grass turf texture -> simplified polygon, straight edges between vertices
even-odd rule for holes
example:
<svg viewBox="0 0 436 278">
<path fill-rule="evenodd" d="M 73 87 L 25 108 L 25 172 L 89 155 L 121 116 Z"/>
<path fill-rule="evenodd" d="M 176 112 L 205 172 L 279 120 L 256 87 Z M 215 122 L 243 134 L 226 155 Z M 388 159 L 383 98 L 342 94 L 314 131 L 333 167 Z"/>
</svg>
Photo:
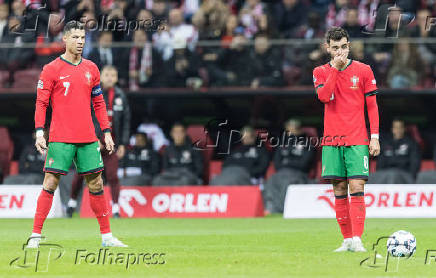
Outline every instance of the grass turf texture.
<svg viewBox="0 0 436 278">
<path fill-rule="evenodd" d="M 335 219 L 314 219 L 286 220 L 277 215 L 264 218 L 246 219 L 111 219 L 113 234 L 130 246 L 129 248 L 112 248 L 108 251 L 131 253 L 164 253 L 165 264 L 147 265 L 143 263 L 132 265 L 126 270 L 125 265 L 107 265 L 74 264 L 76 249 L 83 249 L 97 253 L 101 244 L 96 219 L 48 219 L 43 230 L 48 242 L 62 245 L 65 250 L 63 257 L 49 264 L 48 273 L 35 273 L 33 269 L 19 269 L 10 267 L 8 262 L 17 257 L 23 256 L 22 245 L 31 232 L 32 219 L 0 219 L 0 277 L 27 277 L 31 276 L 50 277 L 245 277 L 436 277 L 436 263 L 424 266 L 425 249 L 436 249 L 436 219 L 368 219 L 363 237 L 366 248 L 370 249 L 373 242 L 380 236 L 387 236 L 400 229 L 411 231 L 417 238 L 417 253 L 410 260 L 402 260 L 397 273 L 385 273 L 383 268 L 371 268 L 358 266 L 361 261 L 371 253 L 332 253 L 342 241 Z M 386 250 L 384 241 L 380 250 Z"/>
</svg>

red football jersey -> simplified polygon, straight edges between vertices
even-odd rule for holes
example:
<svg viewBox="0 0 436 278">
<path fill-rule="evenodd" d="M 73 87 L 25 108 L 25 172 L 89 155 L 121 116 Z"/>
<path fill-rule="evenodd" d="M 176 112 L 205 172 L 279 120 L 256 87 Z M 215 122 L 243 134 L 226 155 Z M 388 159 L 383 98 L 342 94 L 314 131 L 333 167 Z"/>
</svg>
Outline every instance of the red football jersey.
<svg viewBox="0 0 436 278">
<path fill-rule="evenodd" d="M 365 105 L 365 96 L 373 95 L 377 93 L 376 81 L 369 65 L 351 59 L 345 69 L 338 72 L 336 82 L 330 100 L 325 104 L 323 145 L 343 145 L 347 146 L 354 145 L 369 145 L 366 126 L 364 109 Z M 318 89 L 322 87 L 332 72 L 336 70 L 328 63 L 314 69 L 313 74 L 314 87 Z M 374 126 L 374 130 L 377 129 L 376 133 L 378 134 L 378 122 Z"/>
<path fill-rule="evenodd" d="M 95 113 L 102 130 L 110 130 L 105 104 L 100 86 L 100 74 L 96 65 L 91 61 L 83 58 L 79 64 L 75 65 L 65 60 L 61 56 L 43 67 L 37 87 L 37 95 L 35 115 L 35 128 L 40 129 L 44 127 L 45 123 L 47 106 L 51 101 L 52 113 L 52 118 L 50 126 L 49 142 L 80 143 L 96 142 L 97 140 L 91 114 L 91 100 L 94 107 Z"/>
</svg>

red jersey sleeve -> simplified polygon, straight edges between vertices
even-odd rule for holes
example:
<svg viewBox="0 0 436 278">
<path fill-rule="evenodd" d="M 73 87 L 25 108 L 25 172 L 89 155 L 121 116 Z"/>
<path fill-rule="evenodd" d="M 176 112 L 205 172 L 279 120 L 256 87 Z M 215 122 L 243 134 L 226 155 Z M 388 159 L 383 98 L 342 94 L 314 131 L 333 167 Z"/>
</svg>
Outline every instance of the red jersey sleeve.
<svg viewBox="0 0 436 278">
<path fill-rule="evenodd" d="M 316 90 L 320 87 L 324 86 L 325 80 L 326 82 L 325 77 L 323 71 L 319 68 L 318 67 L 313 70 L 313 81 L 315 89 Z"/>
<path fill-rule="evenodd" d="M 333 95 L 334 89 L 336 84 L 337 76 L 339 72 L 337 69 L 333 68 L 328 69 L 327 71 L 322 69 L 321 67 L 316 67 L 313 72 L 313 79 L 316 92 L 319 100 L 324 103 L 328 103 L 334 99 L 334 93 Z"/>
<path fill-rule="evenodd" d="M 368 96 L 375 95 L 377 92 L 376 80 L 374 76 L 373 72 L 370 66 L 366 65 L 365 64 L 364 81 L 364 93 L 366 97 Z"/>
<path fill-rule="evenodd" d="M 364 92 L 366 99 L 366 103 L 370 125 L 371 138 L 377 138 L 378 140 L 379 134 L 379 116 L 378 107 L 376 99 L 377 90 L 376 81 L 372 70 L 370 66 L 365 65 L 364 77 Z"/>
<path fill-rule="evenodd" d="M 109 132 L 111 131 L 107 113 L 106 106 L 103 96 L 101 87 L 100 86 L 100 73 L 97 67 L 97 66 L 94 65 L 94 70 L 92 75 L 93 77 L 93 87 L 91 91 L 91 93 L 92 101 L 96 117 L 100 125 L 102 131 L 105 132 Z"/>
<path fill-rule="evenodd" d="M 54 83 L 54 76 L 52 72 L 51 67 L 44 66 L 37 84 L 37 95 L 35 111 L 34 119 L 35 121 L 35 129 L 44 129 L 45 125 L 47 107 L 48 107 Z"/>
</svg>

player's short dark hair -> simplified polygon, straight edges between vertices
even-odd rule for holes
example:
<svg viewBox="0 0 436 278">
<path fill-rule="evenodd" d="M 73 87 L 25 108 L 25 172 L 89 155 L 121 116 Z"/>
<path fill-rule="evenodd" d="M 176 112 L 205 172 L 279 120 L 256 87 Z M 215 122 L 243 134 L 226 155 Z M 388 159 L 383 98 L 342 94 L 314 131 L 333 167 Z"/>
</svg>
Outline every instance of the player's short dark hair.
<svg viewBox="0 0 436 278">
<path fill-rule="evenodd" d="M 340 27 L 333 27 L 329 29 L 326 34 L 326 42 L 329 43 L 330 43 L 331 40 L 335 41 L 339 41 L 340 40 L 344 37 L 349 41 L 349 37 L 348 32 L 344 29 Z"/>
<path fill-rule="evenodd" d="M 67 33 L 74 29 L 81 30 L 85 30 L 84 24 L 80 22 L 75 20 L 72 20 L 68 22 L 65 24 L 63 31 L 65 35 Z"/>
</svg>

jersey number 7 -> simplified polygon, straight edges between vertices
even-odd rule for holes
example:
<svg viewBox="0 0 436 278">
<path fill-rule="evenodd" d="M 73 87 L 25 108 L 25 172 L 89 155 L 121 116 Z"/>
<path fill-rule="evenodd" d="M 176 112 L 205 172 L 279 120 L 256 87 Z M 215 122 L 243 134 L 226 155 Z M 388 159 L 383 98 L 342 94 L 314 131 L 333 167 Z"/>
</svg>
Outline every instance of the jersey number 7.
<svg viewBox="0 0 436 278">
<path fill-rule="evenodd" d="M 67 95 L 70 84 L 70 82 L 63 82 L 63 86 L 66 88 L 65 91 L 64 96 L 66 96 Z"/>
</svg>

